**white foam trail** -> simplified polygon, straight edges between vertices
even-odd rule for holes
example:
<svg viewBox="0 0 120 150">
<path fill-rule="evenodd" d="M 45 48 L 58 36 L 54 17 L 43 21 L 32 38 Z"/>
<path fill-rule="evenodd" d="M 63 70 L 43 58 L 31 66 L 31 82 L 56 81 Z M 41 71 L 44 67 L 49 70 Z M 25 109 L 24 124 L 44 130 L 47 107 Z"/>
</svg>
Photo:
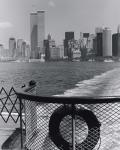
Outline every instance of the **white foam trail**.
<svg viewBox="0 0 120 150">
<path fill-rule="evenodd" d="M 114 69 L 106 72 L 107 73 L 102 73 L 102 74 L 98 76 L 98 75 L 93 78 L 88 80 L 84 80 L 77 83 L 75 88 L 66 90 L 63 94 L 57 95 L 53 95 L 56 96 L 63 96 L 67 97 L 76 96 L 74 97 L 81 96 L 98 96 L 96 97 L 101 96 L 120 96 L 120 69 L 116 68 L 118 69 Z"/>
</svg>

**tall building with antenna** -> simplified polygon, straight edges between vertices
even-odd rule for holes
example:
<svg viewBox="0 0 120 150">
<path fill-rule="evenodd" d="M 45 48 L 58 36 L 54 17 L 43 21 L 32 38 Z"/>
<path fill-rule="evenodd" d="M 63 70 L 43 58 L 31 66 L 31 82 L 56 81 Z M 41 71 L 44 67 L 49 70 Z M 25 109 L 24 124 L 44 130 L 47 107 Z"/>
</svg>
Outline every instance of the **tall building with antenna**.
<svg viewBox="0 0 120 150">
<path fill-rule="evenodd" d="M 38 59 L 42 56 L 40 55 L 46 53 L 44 52 L 44 48 L 43 44 L 44 45 L 43 43 L 45 38 L 45 11 L 37 11 L 37 13 L 31 13 L 30 16 L 30 33 L 31 49 L 31 57 L 37 59 Z"/>
</svg>

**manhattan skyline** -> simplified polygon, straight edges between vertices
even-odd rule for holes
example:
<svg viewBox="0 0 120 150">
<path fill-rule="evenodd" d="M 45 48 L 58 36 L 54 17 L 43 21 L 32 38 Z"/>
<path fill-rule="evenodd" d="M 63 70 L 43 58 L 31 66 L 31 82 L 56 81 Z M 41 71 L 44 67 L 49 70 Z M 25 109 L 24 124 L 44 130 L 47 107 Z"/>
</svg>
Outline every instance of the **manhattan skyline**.
<svg viewBox="0 0 120 150">
<path fill-rule="evenodd" d="M 61 44 L 63 41 L 64 37 L 64 33 L 67 31 L 74 31 L 76 36 L 74 37 L 79 38 L 80 31 L 81 32 L 87 32 L 94 33 L 96 27 L 103 26 L 103 27 L 107 26 L 111 28 L 113 33 L 117 32 L 117 27 L 120 22 L 119 16 L 120 12 L 119 6 L 120 2 L 119 0 L 90 0 L 92 1 L 84 0 L 32 0 L 0 0 L 0 44 L 4 44 L 6 48 L 7 46 L 8 48 L 8 41 L 9 37 L 21 38 L 30 43 L 30 13 L 41 10 L 45 10 L 46 11 L 45 16 L 45 23 L 46 37 L 49 32 L 55 40 L 57 44 Z"/>
</svg>

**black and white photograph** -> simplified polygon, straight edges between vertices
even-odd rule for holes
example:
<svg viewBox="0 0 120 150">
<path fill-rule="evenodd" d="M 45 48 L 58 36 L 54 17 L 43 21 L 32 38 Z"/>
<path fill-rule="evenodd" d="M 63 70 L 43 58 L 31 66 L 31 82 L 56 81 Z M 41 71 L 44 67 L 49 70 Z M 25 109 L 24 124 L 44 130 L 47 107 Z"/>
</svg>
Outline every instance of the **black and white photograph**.
<svg viewBox="0 0 120 150">
<path fill-rule="evenodd" d="M 0 150 L 120 150 L 120 0 L 0 0 Z"/>
</svg>

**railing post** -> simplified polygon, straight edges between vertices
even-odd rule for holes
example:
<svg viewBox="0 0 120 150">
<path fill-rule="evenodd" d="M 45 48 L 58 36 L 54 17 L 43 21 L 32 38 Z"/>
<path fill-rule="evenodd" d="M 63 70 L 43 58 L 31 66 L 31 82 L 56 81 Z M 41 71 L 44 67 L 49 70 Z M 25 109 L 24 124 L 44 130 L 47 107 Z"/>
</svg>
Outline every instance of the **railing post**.
<svg viewBox="0 0 120 150">
<path fill-rule="evenodd" d="M 21 150 L 23 149 L 23 132 L 22 119 L 22 100 L 23 99 L 19 98 L 20 104 L 20 126 L 21 138 Z"/>
<path fill-rule="evenodd" d="M 34 142 L 36 134 L 37 134 L 37 109 L 36 111 L 37 104 L 36 102 L 30 101 L 26 100 L 28 101 L 25 101 L 25 117 L 26 121 L 25 119 L 26 129 L 26 147 L 29 149 L 31 149 L 32 144 L 34 144 L 31 142 Z M 28 86 L 23 89 L 24 91 L 24 92 L 36 95 L 36 82 L 34 81 L 30 81 L 28 85 Z"/>
<path fill-rule="evenodd" d="M 75 104 L 72 104 L 72 150 L 75 150 Z"/>
</svg>

